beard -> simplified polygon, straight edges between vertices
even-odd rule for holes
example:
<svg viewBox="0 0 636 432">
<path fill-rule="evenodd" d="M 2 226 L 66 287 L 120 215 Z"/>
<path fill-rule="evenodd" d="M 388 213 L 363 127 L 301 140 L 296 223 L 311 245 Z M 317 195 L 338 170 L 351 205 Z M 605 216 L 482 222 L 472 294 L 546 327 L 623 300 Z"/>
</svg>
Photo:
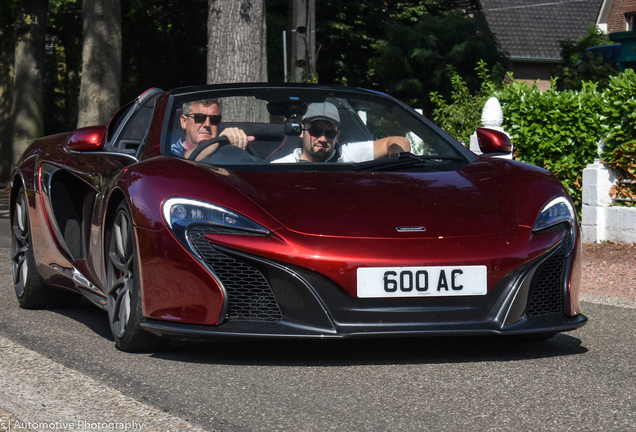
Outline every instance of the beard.
<svg viewBox="0 0 636 432">
<path fill-rule="evenodd" d="M 331 155 L 331 153 L 326 150 L 322 148 L 321 149 L 315 150 L 312 155 L 314 162 L 323 162 L 327 160 Z"/>
</svg>

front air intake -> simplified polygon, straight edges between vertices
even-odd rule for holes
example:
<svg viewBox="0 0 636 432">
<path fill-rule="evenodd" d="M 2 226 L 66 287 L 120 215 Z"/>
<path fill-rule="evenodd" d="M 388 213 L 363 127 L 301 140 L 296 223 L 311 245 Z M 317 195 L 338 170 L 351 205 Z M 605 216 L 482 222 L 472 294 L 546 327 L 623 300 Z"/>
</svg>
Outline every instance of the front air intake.
<svg viewBox="0 0 636 432">
<path fill-rule="evenodd" d="M 248 264 L 215 249 L 211 243 L 204 239 L 204 234 L 219 233 L 216 228 L 207 226 L 195 226 L 189 232 L 189 237 L 193 245 L 224 286 L 228 295 L 229 305 L 226 319 L 233 320 L 268 322 L 279 322 L 282 318 L 282 314 L 268 282 L 260 271 Z M 229 234 L 231 230 L 223 229 L 223 234 Z"/>
<path fill-rule="evenodd" d="M 567 261 L 569 254 L 570 235 L 566 233 L 565 237 L 556 251 L 544 262 L 538 268 L 533 279 L 528 302 L 527 313 L 528 316 L 537 316 L 546 315 L 563 312 L 563 296 L 564 278 L 566 274 Z"/>
</svg>

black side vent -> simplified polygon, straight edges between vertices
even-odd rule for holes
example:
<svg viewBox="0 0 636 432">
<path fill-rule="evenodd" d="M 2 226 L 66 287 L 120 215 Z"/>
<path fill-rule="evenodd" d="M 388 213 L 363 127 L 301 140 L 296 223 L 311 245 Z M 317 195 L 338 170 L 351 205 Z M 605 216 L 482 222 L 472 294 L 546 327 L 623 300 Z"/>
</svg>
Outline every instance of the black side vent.
<svg viewBox="0 0 636 432">
<path fill-rule="evenodd" d="M 535 274 L 528 304 L 527 311 L 527 316 L 532 316 L 547 315 L 555 313 L 561 313 L 563 310 L 563 295 L 564 279 L 567 262 L 570 239 L 570 237 L 567 233 L 559 247 L 545 262 L 540 265 Z"/>
<path fill-rule="evenodd" d="M 73 194 L 71 189 L 63 179 L 66 175 L 61 173 L 54 175 L 50 189 L 50 197 L 52 209 L 56 222 L 68 249 L 73 259 L 76 260 L 84 258 L 82 243 L 83 232 L 82 221 L 83 195 L 76 190 Z"/>
<path fill-rule="evenodd" d="M 208 241 L 203 238 L 203 234 L 214 233 L 219 233 L 217 228 L 202 226 L 197 226 L 189 230 L 189 238 L 196 249 L 224 285 L 228 295 L 229 305 L 226 319 L 231 320 L 256 321 L 263 322 L 279 322 L 282 318 L 282 314 L 268 282 L 260 271 L 238 259 L 216 250 Z M 233 235 L 241 233 L 232 231 Z"/>
</svg>

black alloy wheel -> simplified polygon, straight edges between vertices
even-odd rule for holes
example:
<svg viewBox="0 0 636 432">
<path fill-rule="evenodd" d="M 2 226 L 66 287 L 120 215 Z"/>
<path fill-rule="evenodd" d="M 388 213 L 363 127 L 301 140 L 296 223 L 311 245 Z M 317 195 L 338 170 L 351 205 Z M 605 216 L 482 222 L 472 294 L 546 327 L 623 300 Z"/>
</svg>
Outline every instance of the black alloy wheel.
<svg viewBox="0 0 636 432">
<path fill-rule="evenodd" d="M 131 214 L 124 200 L 118 206 L 107 234 L 107 308 L 110 327 L 118 349 L 130 352 L 138 352 L 152 350 L 158 346 L 159 339 L 141 329 L 141 323 L 143 319 L 137 250 Z"/>
<path fill-rule="evenodd" d="M 37 273 L 34 259 L 27 200 L 26 193 L 22 187 L 18 192 L 16 201 L 13 207 L 12 234 L 12 240 L 11 249 L 13 273 L 13 280 L 15 292 L 19 303 L 22 308 L 31 309 L 43 308 L 48 306 L 50 294 L 43 284 L 38 273 Z"/>
<path fill-rule="evenodd" d="M 11 254 L 12 260 L 14 290 L 20 306 L 26 309 L 39 309 L 49 307 L 63 307 L 76 306 L 80 301 L 82 297 L 79 293 L 64 290 L 52 289 L 43 283 L 37 270 L 34 255 L 27 198 L 24 188 L 20 188 L 13 206 Z"/>
</svg>

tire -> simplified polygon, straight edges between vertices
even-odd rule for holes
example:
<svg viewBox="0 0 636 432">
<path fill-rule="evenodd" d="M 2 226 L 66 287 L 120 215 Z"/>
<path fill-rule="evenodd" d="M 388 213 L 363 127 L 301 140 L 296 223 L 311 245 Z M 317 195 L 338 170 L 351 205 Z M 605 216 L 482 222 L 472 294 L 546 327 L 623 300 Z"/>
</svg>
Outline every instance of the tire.
<svg viewBox="0 0 636 432">
<path fill-rule="evenodd" d="M 32 241 L 28 207 L 26 195 L 23 187 L 18 192 L 16 201 L 13 207 L 12 234 L 11 254 L 12 256 L 13 278 L 14 288 L 20 307 L 27 309 L 38 309 L 48 307 L 50 299 L 50 291 L 44 286 L 36 269 Z"/>
<path fill-rule="evenodd" d="M 118 206 L 107 233 L 106 255 L 107 275 L 107 307 L 109 323 L 117 349 L 128 352 L 142 352 L 154 350 L 160 345 L 160 339 L 142 329 L 141 324 L 143 318 L 139 272 L 138 255 L 131 215 L 126 202 L 122 201 Z"/>
<path fill-rule="evenodd" d="M 68 291 L 56 290 L 46 286 L 42 281 L 37 271 L 34 255 L 27 200 L 25 191 L 22 187 L 18 192 L 16 201 L 13 208 L 12 235 L 12 243 L 11 247 L 14 288 L 20 307 L 27 309 L 41 309 L 49 307 L 63 307 L 76 306 L 82 298 L 80 294 Z"/>
</svg>

